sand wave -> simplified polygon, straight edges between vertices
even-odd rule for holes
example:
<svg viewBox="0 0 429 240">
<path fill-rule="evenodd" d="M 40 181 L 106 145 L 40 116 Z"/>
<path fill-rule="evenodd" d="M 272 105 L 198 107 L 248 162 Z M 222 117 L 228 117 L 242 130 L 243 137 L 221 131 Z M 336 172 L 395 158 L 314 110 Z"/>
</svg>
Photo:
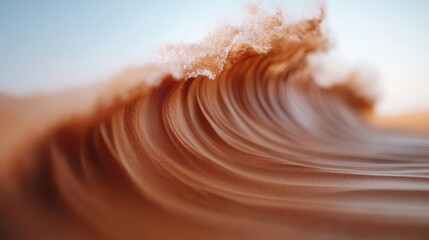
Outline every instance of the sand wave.
<svg viewBox="0 0 429 240">
<path fill-rule="evenodd" d="M 2 129 L 8 130 L 1 140 L 9 144 L 2 147 L 2 168 L 0 231 L 5 238 L 15 239 L 142 239 L 269 239 L 394 238 L 429 237 L 429 160 L 428 136 L 376 129 L 366 123 L 364 117 L 372 108 L 374 102 L 358 89 L 356 74 L 341 75 L 346 79 L 326 87 L 314 80 L 314 66 L 309 64 L 308 57 L 328 50 L 328 42 L 319 29 L 323 16 L 286 25 L 279 12 L 271 15 L 254 10 L 259 19 L 239 27 L 224 28 L 201 44 L 169 48 L 170 62 L 157 63 L 128 71 L 109 83 L 65 93 L 61 96 L 52 96 L 19 102 L 2 98 Z"/>
</svg>

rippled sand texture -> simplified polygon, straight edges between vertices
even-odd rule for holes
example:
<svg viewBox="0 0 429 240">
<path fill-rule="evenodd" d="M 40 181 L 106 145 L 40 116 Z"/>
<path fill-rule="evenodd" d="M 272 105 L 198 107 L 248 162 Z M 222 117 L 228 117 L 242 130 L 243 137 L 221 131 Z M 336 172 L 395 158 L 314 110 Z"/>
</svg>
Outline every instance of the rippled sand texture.
<svg viewBox="0 0 429 240">
<path fill-rule="evenodd" d="M 310 54 L 328 50 L 329 43 L 319 31 L 323 16 L 293 24 L 284 22 L 280 12 L 269 14 L 250 9 L 254 17 L 240 27 L 226 26 L 212 33 L 203 43 L 165 48 L 170 55 L 165 61 L 126 71 L 110 82 L 87 88 L 68 91 L 59 94 L 19 99 L 0 97 L 1 158 L 0 163 L 0 233 L 2 239 L 370 239 L 429 239 L 429 135 L 421 133 L 380 129 L 368 124 L 364 117 L 371 113 L 373 101 L 356 86 L 355 73 L 334 86 L 322 87 L 315 82 L 307 58 Z"/>
</svg>

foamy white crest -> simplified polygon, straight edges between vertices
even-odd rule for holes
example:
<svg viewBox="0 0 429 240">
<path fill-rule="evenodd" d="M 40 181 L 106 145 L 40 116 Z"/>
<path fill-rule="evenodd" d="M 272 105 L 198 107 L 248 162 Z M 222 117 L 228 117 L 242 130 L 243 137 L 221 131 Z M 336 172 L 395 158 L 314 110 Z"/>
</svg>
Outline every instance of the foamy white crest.
<svg viewBox="0 0 429 240">
<path fill-rule="evenodd" d="M 283 17 L 280 10 L 276 9 L 274 14 L 256 5 L 248 7 L 248 13 L 245 20 L 239 26 L 235 26 L 226 24 L 220 26 L 212 32 L 199 43 L 184 44 L 178 45 L 170 45 L 160 50 L 158 57 L 154 61 L 154 62 L 168 68 L 172 75 L 176 78 L 203 76 L 213 79 L 220 74 L 227 62 L 229 56 L 248 47 L 258 53 L 267 53 L 271 48 L 271 42 L 274 36 L 279 33 L 284 24 Z"/>
</svg>

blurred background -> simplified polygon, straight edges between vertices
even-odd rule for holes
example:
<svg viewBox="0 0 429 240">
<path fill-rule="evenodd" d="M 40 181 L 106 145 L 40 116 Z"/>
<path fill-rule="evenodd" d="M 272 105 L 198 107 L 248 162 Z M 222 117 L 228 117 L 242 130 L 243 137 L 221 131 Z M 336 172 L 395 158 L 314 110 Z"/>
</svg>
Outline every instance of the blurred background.
<svg viewBox="0 0 429 240">
<path fill-rule="evenodd" d="M 244 7 L 252 1 L 208 0 L 141 1 L 86 1 L 82 0 L 68 1 L 43 0 L 35 1 L 11 0 L 0 0 L 0 91 L 12 95 L 24 95 L 54 91 L 70 87 L 79 86 L 107 80 L 120 70 L 129 66 L 138 66 L 151 59 L 157 49 L 168 43 L 196 42 L 218 25 L 226 22 L 236 24 L 243 18 Z M 357 0 L 326 0 L 327 16 L 326 23 L 328 35 L 332 38 L 338 52 L 353 64 L 364 64 L 373 66 L 378 72 L 381 95 L 377 108 L 378 112 L 385 115 L 395 114 L 407 111 L 429 110 L 429 25 L 429 1 L 421 0 L 410 0 L 406 1 L 392 0 L 367 1 Z M 284 16 L 292 21 L 316 15 L 321 1 L 309 0 L 278 0 L 273 2 L 284 10 Z"/>
</svg>

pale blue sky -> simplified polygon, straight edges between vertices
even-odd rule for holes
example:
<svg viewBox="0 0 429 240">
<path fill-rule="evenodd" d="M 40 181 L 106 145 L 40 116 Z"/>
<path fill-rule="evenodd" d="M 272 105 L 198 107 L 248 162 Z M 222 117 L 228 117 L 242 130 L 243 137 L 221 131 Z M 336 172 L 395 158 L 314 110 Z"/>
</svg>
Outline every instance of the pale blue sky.
<svg viewBox="0 0 429 240">
<path fill-rule="evenodd" d="M 22 94 L 54 90 L 108 79 L 114 73 L 129 65 L 140 65 L 156 49 L 167 43 L 196 41 L 220 22 L 228 20 L 237 21 L 236 13 L 240 13 L 245 0 L 236 1 L 224 0 L 211 1 L 207 0 L 155 1 L 86 1 L 82 0 L 68 1 L 43 0 L 35 1 L 11 0 L 0 0 L 0 90 L 15 94 Z M 429 58 L 429 1 L 419 0 L 387 1 L 327 0 L 328 24 L 341 53 L 353 62 L 366 62 L 378 69 L 383 93 L 383 97 L 378 108 L 385 113 L 393 113 L 399 110 L 429 108 L 429 71 L 427 65 Z M 285 1 L 275 1 L 285 6 L 287 15 L 308 16 L 315 12 L 317 5 L 314 0 L 289 0 Z"/>
</svg>

